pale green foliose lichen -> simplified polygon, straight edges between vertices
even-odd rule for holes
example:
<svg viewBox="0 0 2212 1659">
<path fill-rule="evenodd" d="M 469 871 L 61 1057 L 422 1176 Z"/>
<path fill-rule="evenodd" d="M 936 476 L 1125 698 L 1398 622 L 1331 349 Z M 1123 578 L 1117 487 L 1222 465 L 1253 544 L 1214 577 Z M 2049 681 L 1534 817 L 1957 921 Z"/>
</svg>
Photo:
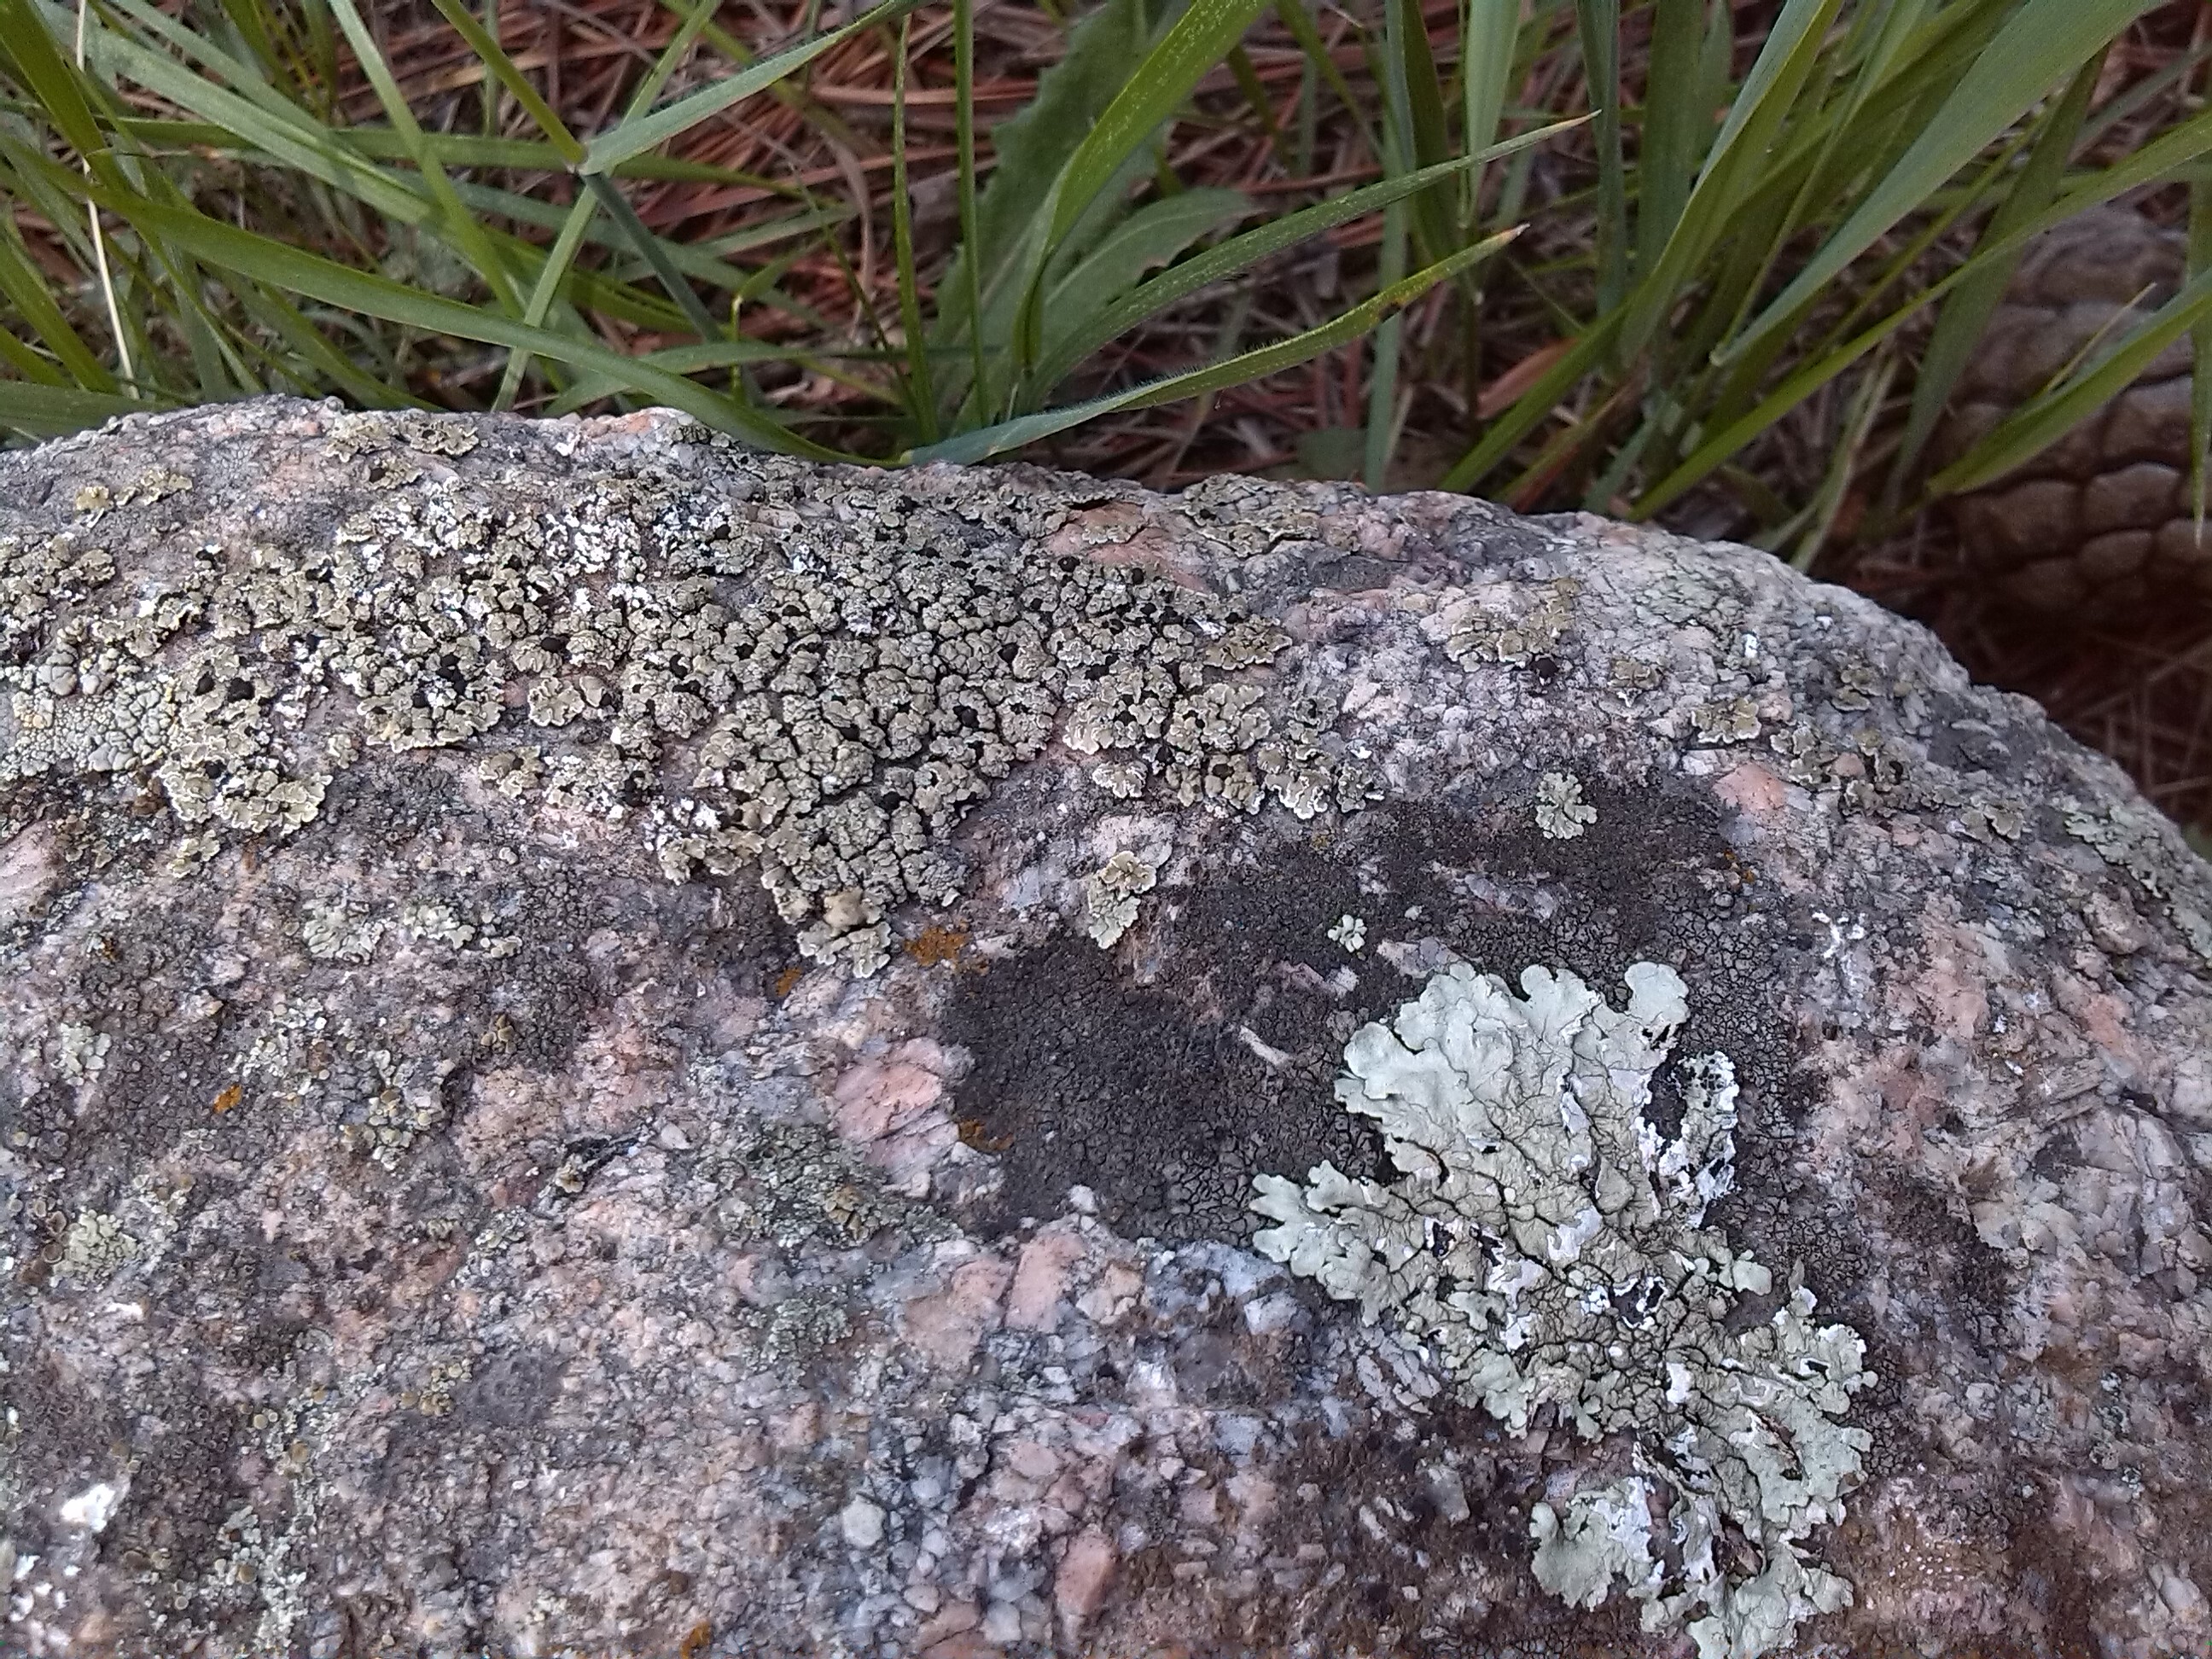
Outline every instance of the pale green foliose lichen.
<svg viewBox="0 0 2212 1659">
<path fill-rule="evenodd" d="M 1085 932 L 1102 948 L 1110 948 L 1136 920 L 1139 896 L 1152 890 L 1157 884 L 1157 866 L 1135 853 L 1126 849 L 1114 854 L 1101 869 L 1084 880 Z"/>
<path fill-rule="evenodd" d="M 1569 774 L 1547 771 L 1539 780 L 1534 812 L 1536 824 L 1540 833 L 1548 839 L 1572 839 L 1581 836 L 1598 816 L 1595 809 L 1585 800 L 1579 781 Z"/>
<path fill-rule="evenodd" d="M 1778 1295 L 1770 1271 L 1704 1223 L 1707 1206 L 1732 1187 L 1736 1083 L 1727 1055 L 1710 1053 L 1681 1068 L 1682 1118 L 1671 1137 L 1645 1116 L 1651 1084 L 1687 1013 L 1686 986 L 1672 969 L 1642 962 L 1627 969 L 1628 1006 L 1618 1011 L 1572 973 L 1528 968 L 1517 998 L 1501 980 L 1457 963 L 1431 977 L 1420 996 L 1352 1036 L 1336 1093 L 1346 1109 L 1379 1122 L 1397 1179 L 1383 1185 L 1320 1164 L 1304 1184 L 1260 1176 L 1253 1208 L 1276 1224 L 1255 1235 L 1256 1248 L 1422 1346 L 1462 1394 L 1521 1433 L 1544 1407 L 1589 1438 L 1629 1435 L 1637 1474 L 1534 1508 L 1535 1574 L 1565 1600 L 1595 1607 L 1617 1585 L 1639 1603 L 1646 1630 L 1686 1627 L 1701 1659 L 1752 1659 L 1790 1640 L 1799 1620 L 1848 1602 L 1849 1584 L 1807 1561 L 1797 1546 L 1814 1527 L 1839 1519 L 1869 1437 L 1840 1422 L 1852 1393 L 1869 1382 L 1861 1338 L 1845 1325 L 1814 1322 L 1814 1297 L 1793 1276 Z"/>
</svg>

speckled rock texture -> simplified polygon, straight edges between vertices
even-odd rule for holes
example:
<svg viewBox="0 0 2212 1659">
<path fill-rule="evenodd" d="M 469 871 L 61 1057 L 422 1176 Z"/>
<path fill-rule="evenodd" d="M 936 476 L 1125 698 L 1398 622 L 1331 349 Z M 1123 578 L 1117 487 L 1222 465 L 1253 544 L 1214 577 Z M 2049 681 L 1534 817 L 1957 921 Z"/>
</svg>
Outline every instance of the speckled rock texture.
<svg viewBox="0 0 2212 1659">
<path fill-rule="evenodd" d="M 140 421 L 0 459 L 0 1647 L 43 1656 L 1183 1656 L 2171 1655 L 2212 1642 L 2212 874 L 2121 778 L 2016 699 L 1975 689 L 1923 631 L 1754 554 L 1580 517 L 1527 521 L 1470 499 L 1218 480 L 1175 497 L 1037 471 L 842 472 L 744 453 L 666 414 L 539 425 L 273 401 Z"/>
</svg>

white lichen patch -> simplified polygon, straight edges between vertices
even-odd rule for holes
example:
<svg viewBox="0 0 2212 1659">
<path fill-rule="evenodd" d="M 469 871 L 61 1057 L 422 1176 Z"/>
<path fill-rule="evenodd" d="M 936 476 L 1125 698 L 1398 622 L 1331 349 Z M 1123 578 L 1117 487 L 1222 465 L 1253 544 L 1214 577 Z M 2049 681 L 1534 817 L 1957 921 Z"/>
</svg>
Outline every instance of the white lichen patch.
<svg viewBox="0 0 2212 1659">
<path fill-rule="evenodd" d="M 1629 1006 L 1618 1011 L 1571 973 L 1528 968 L 1518 998 L 1499 980 L 1457 963 L 1432 976 L 1419 998 L 1352 1036 L 1336 1093 L 1346 1109 L 1379 1122 L 1398 1179 L 1382 1185 L 1320 1164 L 1305 1184 L 1261 1175 L 1253 1207 L 1275 1224 L 1256 1234 L 1256 1248 L 1420 1345 L 1462 1394 L 1522 1433 L 1547 1406 L 1584 1437 L 1632 1436 L 1637 1478 L 1589 1485 L 1533 1514 L 1538 1577 L 1566 1600 L 1594 1607 L 1616 1586 L 1640 1602 L 1647 1630 L 1686 1626 L 1702 1659 L 1751 1659 L 1789 1641 L 1798 1620 L 1846 1602 L 1849 1585 L 1806 1561 L 1797 1546 L 1814 1527 L 1838 1519 L 1869 1437 L 1838 1420 L 1869 1376 L 1855 1331 L 1814 1322 L 1814 1297 L 1793 1279 L 1778 1294 L 1771 1272 L 1704 1224 L 1707 1206 L 1732 1184 L 1736 1085 L 1726 1055 L 1709 1054 L 1680 1072 L 1681 1121 L 1671 1137 L 1645 1116 L 1652 1082 L 1687 1013 L 1686 987 L 1670 968 L 1643 962 L 1628 969 Z"/>
<path fill-rule="evenodd" d="M 1102 948 L 1111 948 L 1136 920 L 1139 896 L 1153 889 L 1158 881 L 1158 866 L 1134 852 L 1126 849 L 1115 853 L 1099 870 L 1084 880 L 1084 923 L 1087 934 Z"/>
<path fill-rule="evenodd" d="M 1537 830 L 1547 838 L 1563 840 L 1579 837 L 1597 817 L 1597 810 L 1585 800 L 1579 780 L 1568 774 L 1547 771 L 1539 778 L 1534 810 Z"/>
<path fill-rule="evenodd" d="M 1340 915 L 1327 932 L 1328 938 L 1349 953 L 1357 954 L 1364 948 L 1366 934 L 1366 924 L 1363 919 L 1347 913 Z"/>
</svg>

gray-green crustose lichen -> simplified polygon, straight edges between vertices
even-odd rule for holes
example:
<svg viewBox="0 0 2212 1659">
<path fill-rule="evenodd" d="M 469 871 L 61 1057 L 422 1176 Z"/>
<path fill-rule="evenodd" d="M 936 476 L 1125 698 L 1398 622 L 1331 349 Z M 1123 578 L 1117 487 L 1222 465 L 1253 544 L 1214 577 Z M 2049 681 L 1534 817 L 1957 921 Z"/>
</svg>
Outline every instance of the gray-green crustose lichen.
<svg viewBox="0 0 2212 1659">
<path fill-rule="evenodd" d="M 1682 1066 L 1680 1127 L 1669 1137 L 1644 1115 L 1652 1082 L 1687 1013 L 1686 986 L 1670 968 L 1642 962 L 1627 969 L 1628 1007 L 1618 1011 L 1572 973 L 1529 967 L 1518 998 L 1498 978 L 1457 963 L 1432 976 L 1419 998 L 1352 1036 L 1335 1092 L 1347 1110 L 1378 1121 L 1399 1178 L 1388 1184 L 1354 1179 L 1324 1163 L 1305 1184 L 1261 1175 L 1253 1207 L 1276 1224 L 1256 1234 L 1256 1248 L 1422 1346 L 1461 1393 L 1520 1432 L 1547 1406 L 1584 1437 L 1631 1436 L 1634 1473 L 1534 1509 L 1536 1577 L 1565 1600 L 1595 1607 L 1617 1586 L 1641 1604 L 1645 1629 L 1686 1627 L 1701 1659 L 1751 1659 L 1789 1641 L 1799 1620 L 1846 1603 L 1850 1586 L 1807 1560 L 1797 1546 L 1814 1527 L 1839 1519 L 1869 1437 L 1838 1420 L 1868 1382 L 1862 1340 L 1846 1326 L 1814 1323 L 1814 1297 L 1793 1278 L 1778 1294 L 1771 1271 L 1704 1224 L 1707 1206 L 1732 1187 L 1736 1081 L 1726 1054 L 1707 1054 Z"/>
<path fill-rule="evenodd" d="M 348 416 L 330 428 L 331 464 L 368 471 L 375 497 L 321 545 L 208 547 L 122 580 L 104 539 L 112 514 L 173 486 L 111 495 L 53 538 L 0 539 L 0 688 L 15 720 L 0 781 L 96 772 L 155 780 L 198 860 L 216 850 L 215 834 L 290 833 L 318 816 L 332 781 L 369 747 L 408 750 L 475 742 L 478 776 L 502 795 L 639 825 L 670 878 L 756 872 L 806 952 L 867 973 L 887 959 L 894 907 L 951 898 L 960 877 L 949 833 L 998 781 L 1059 738 L 1109 793 L 1250 812 L 1272 798 L 1300 817 L 1361 804 L 1365 786 L 1342 758 L 1333 695 L 1253 678 L 1287 642 L 1280 630 L 1224 599 L 1140 571 L 1038 550 L 1066 510 L 1039 504 L 1021 538 L 984 538 L 958 507 L 928 497 L 849 498 L 807 469 L 763 457 L 727 492 L 683 490 L 648 472 L 604 475 L 572 491 L 560 513 L 495 512 L 446 465 L 404 458 L 466 455 L 477 440 L 465 420 Z M 345 959 L 361 945 L 340 917 L 310 920 L 310 948 Z"/>
</svg>

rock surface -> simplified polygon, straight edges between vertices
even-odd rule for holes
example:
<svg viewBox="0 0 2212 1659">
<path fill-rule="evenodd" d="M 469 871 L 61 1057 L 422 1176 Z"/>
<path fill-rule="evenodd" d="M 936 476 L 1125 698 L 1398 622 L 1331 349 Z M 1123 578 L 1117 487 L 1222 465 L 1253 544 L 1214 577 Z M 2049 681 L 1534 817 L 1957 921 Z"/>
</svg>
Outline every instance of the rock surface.
<svg viewBox="0 0 2212 1659">
<path fill-rule="evenodd" d="M 2121 778 L 2017 700 L 1974 689 L 1923 631 L 1753 554 L 1579 518 L 1527 522 L 1470 500 L 1219 480 L 1174 498 L 1037 471 L 841 473 L 728 450 L 669 415 L 539 426 L 264 402 L 136 422 L 0 461 L 0 1650 L 40 1655 L 987 1655 L 2174 1654 L 2212 1640 L 2212 876 Z"/>
</svg>

